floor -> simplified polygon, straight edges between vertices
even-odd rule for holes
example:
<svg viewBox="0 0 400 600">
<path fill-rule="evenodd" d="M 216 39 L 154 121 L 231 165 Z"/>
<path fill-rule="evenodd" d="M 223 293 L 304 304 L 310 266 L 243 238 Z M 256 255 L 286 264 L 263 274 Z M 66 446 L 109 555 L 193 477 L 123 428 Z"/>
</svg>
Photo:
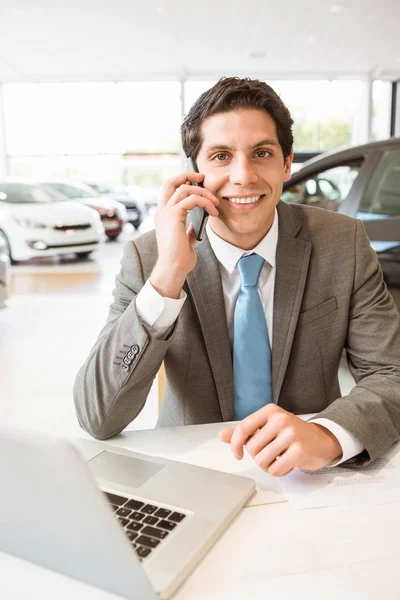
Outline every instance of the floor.
<svg viewBox="0 0 400 600">
<path fill-rule="evenodd" d="M 17 264 L 12 270 L 10 295 L 6 308 L 0 311 L 0 423 L 20 426 L 67 436 L 84 435 L 76 420 L 72 399 L 72 388 L 76 373 L 86 357 L 106 319 L 116 276 L 125 242 L 138 234 L 128 225 L 121 238 L 114 242 L 108 242 L 87 261 L 76 262 L 73 258 L 61 261 L 54 259 L 38 264 Z M 131 428 L 145 429 L 154 427 L 157 417 L 157 386 L 155 381 L 145 407 Z M 152 220 L 148 220 L 142 225 L 141 232 L 152 227 Z"/>
<path fill-rule="evenodd" d="M 76 420 L 72 399 L 72 388 L 76 372 L 85 359 L 106 318 L 116 275 L 125 242 L 138 234 L 128 225 L 120 240 L 106 243 L 91 259 L 79 262 L 71 259 L 62 262 L 57 259 L 38 264 L 24 264 L 13 267 L 10 297 L 6 308 L 0 311 L 0 423 L 20 426 L 67 436 L 84 435 Z M 128 428 L 133 429 L 145 429 L 154 427 L 157 417 L 157 386 L 155 381 L 142 414 Z M 343 394 L 354 384 L 344 364 L 339 372 Z M 142 232 L 152 227 L 152 218 L 148 217 L 141 228 Z M 400 305 L 400 290 L 392 290 L 399 307 Z"/>
</svg>

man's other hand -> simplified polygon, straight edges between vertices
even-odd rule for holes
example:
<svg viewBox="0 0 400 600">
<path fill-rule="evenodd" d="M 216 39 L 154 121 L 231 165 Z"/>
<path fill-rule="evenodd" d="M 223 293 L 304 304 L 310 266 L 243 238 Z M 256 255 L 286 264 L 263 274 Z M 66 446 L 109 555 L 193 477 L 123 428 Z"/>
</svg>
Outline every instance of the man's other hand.
<svg viewBox="0 0 400 600">
<path fill-rule="evenodd" d="M 336 437 L 327 429 L 321 425 L 303 421 L 291 413 L 274 404 L 269 404 L 242 420 L 236 427 L 221 430 L 219 435 L 221 442 L 230 443 L 233 454 L 239 460 L 243 459 L 244 446 L 259 467 L 274 476 L 279 477 L 288 474 L 296 467 L 311 470 L 316 470 L 325 466 L 342 456 L 342 448 Z"/>
</svg>

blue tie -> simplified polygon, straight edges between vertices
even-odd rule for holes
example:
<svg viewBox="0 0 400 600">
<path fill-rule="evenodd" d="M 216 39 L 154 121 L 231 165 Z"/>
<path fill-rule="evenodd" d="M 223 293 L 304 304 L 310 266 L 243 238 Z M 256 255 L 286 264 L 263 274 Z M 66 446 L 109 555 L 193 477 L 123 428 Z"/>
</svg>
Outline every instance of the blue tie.
<svg viewBox="0 0 400 600">
<path fill-rule="evenodd" d="M 266 320 L 258 290 L 258 280 L 264 262 L 263 258 L 256 254 L 242 257 L 238 262 L 238 266 L 242 282 L 240 292 L 236 303 L 234 315 L 233 368 L 234 390 L 234 419 L 239 421 L 272 401 L 271 353 Z"/>
</svg>

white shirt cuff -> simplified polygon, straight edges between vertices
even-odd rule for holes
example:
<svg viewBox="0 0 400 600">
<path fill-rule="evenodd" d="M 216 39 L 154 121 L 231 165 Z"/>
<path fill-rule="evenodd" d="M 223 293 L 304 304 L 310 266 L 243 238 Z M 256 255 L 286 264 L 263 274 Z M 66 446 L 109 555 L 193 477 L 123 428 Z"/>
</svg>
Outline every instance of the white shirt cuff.
<svg viewBox="0 0 400 600">
<path fill-rule="evenodd" d="M 315 419 L 311 419 L 310 422 L 324 426 L 327 429 L 337 438 L 342 448 L 342 457 L 335 461 L 326 466 L 332 467 L 340 464 L 361 453 L 364 449 L 363 445 L 356 436 L 355 436 L 346 429 L 334 422 L 325 418 L 317 418 Z"/>
<path fill-rule="evenodd" d="M 164 298 L 159 294 L 151 284 L 148 279 L 136 298 L 136 309 L 140 317 L 150 326 L 155 328 L 158 333 L 166 332 L 174 323 L 178 317 L 182 307 L 186 299 L 187 295 L 182 289 L 179 299 Z"/>
</svg>

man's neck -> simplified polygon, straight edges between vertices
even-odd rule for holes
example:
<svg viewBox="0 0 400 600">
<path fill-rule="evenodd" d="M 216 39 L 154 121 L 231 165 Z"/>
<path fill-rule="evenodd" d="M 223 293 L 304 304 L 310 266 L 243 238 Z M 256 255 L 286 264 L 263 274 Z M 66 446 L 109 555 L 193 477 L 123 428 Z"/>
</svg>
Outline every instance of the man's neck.
<svg viewBox="0 0 400 600">
<path fill-rule="evenodd" d="M 246 251 L 254 249 L 265 237 L 271 229 L 274 219 L 274 213 L 270 221 L 264 231 L 240 234 L 235 233 L 230 231 L 228 228 L 224 227 L 222 231 L 220 226 L 214 227 L 213 224 L 218 218 L 209 218 L 208 225 L 212 230 L 214 234 L 226 242 L 236 247 Z"/>
</svg>

